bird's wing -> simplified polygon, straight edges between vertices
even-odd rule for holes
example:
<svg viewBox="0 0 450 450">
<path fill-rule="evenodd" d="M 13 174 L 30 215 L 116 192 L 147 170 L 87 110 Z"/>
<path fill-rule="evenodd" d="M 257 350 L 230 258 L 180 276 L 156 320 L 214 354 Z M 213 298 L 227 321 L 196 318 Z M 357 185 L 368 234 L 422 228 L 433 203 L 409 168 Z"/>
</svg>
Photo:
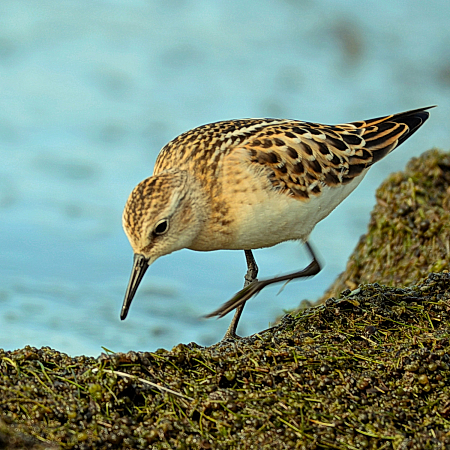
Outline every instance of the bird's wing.
<svg viewBox="0 0 450 450">
<path fill-rule="evenodd" d="M 288 120 L 269 123 L 259 129 L 240 146 L 246 148 L 250 166 L 255 170 L 264 172 L 269 178 L 275 188 L 301 200 L 307 200 L 312 196 L 319 195 L 325 186 L 333 187 L 350 182 L 366 169 L 389 153 L 415 132 L 428 118 L 427 108 L 415 110 L 374 119 L 332 126 L 306 122 Z"/>
</svg>

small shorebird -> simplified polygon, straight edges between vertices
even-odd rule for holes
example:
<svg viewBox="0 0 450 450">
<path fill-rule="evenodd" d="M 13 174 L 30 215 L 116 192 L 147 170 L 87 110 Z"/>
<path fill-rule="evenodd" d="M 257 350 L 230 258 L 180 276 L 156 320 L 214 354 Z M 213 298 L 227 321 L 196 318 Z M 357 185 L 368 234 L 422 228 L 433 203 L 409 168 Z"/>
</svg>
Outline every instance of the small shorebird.
<svg viewBox="0 0 450 450">
<path fill-rule="evenodd" d="M 123 214 L 123 226 L 134 252 L 134 262 L 120 317 L 125 319 L 139 284 L 149 266 L 159 257 L 184 248 L 200 251 L 209 251 L 223 249 L 244 250 L 248 269 L 243 289 L 230 300 L 208 316 L 223 316 L 236 308 L 235 315 L 224 337 L 237 338 L 236 330 L 245 302 L 269 284 L 315 275 L 320 271 L 320 266 L 307 240 L 315 225 L 324 218 L 356 188 L 371 166 L 392 151 L 414 133 L 428 119 L 427 107 L 379 118 L 332 126 L 294 120 L 266 119 L 244 119 L 218 122 L 201 126 L 184 133 L 169 142 L 159 153 L 152 176 L 139 183 L 129 196 Z M 313 260 L 310 265 L 301 271 L 260 281 L 256 279 L 258 268 L 251 249 L 269 247 L 288 240 L 298 240 L 305 243 Z"/>
</svg>

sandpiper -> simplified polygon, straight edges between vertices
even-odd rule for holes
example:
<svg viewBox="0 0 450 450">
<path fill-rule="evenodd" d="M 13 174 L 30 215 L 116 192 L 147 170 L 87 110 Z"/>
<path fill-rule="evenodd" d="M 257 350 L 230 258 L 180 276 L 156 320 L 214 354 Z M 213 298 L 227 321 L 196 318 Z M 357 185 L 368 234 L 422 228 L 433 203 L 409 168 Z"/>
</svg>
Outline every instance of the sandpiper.
<svg viewBox="0 0 450 450">
<path fill-rule="evenodd" d="M 320 271 L 320 266 L 308 241 L 308 237 L 316 224 L 324 218 L 356 188 L 372 165 L 392 151 L 413 134 L 428 119 L 430 106 L 374 119 L 332 126 L 295 120 L 275 119 L 247 119 L 224 121 L 203 125 L 181 134 L 166 145 L 159 153 L 152 176 L 139 183 L 129 196 L 123 214 L 123 227 L 134 252 L 134 262 L 120 317 L 125 319 L 139 284 L 149 266 L 160 257 L 184 248 L 200 251 L 209 251 L 223 249 L 244 250 L 248 269 L 243 289 L 230 300 L 208 316 L 223 316 L 234 309 L 237 309 L 224 338 L 236 338 L 236 328 L 246 301 L 270 284 L 315 275 Z M 258 268 L 251 250 L 271 246 L 289 240 L 298 240 L 306 244 L 312 258 L 311 264 L 301 271 L 260 281 L 256 280 Z"/>
</svg>

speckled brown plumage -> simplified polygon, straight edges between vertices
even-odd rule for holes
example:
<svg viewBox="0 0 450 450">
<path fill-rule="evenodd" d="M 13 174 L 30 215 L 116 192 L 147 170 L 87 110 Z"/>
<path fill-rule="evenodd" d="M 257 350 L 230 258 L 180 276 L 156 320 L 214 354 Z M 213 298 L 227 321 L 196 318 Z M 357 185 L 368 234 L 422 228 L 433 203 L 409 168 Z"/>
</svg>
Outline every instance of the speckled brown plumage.
<svg viewBox="0 0 450 450">
<path fill-rule="evenodd" d="M 161 150 L 155 165 L 154 175 L 174 167 L 192 169 L 200 176 L 214 176 L 219 168 L 222 159 L 239 147 L 247 150 L 250 164 L 264 168 L 274 187 L 303 201 L 313 195 L 319 195 L 323 186 L 333 186 L 350 181 L 371 165 L 381 159 L 419 128 L 429 114 L 422 109 L 368 120 L 333 126 L 294 120 L 260 119 L 248 119 L 225 121 L 204 125 L 184 133 L 174 139 Z"/>
<path fill-rule="evenodd" d="M 250 272 L 256 274 L 256 263 L 250 268 L 251 249 L 271 246 L 287 240 L 299 240 L 305 242 L 315 225 L 332 211 L 359 183 L 371 165 L 380 160 L 413 134 L 428 119 L 427 107 L 415 110 L 374 119 L 333 126 L 295 120 L 263 119 L 242 119 L 207 124 L 181 134 L 166 145 L 158 156 L 152 176 L 138 184 L 129 197 L 123 214 L 123 225 L 137 258 L 122 312 L 122 319 L 126 316 L 128 306 L 147 267 L 159 257 L 183 248 L 205 251 L 220 249 L 245 249 Z M 236 306 L 231 302 L 231 309 L 244 303 L 250 297 L 237 294 Z"/>
</svg>

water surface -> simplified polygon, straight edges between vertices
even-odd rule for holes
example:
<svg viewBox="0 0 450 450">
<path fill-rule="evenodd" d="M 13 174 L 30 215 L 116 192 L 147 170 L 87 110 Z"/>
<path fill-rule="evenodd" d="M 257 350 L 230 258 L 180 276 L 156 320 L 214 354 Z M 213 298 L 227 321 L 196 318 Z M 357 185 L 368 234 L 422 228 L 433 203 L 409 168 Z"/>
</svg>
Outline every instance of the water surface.
<svg viewBox="0 0 450 450">
<path fill-rule="evenodd" d="M 315 300 L 345 267 L 345 263 L 367 225 L 376 187 L 390 172 L 402 169 L 409 158 L 433 146 L 448 148 L 450 105 L 450 3 L 446 0 L 367 1 L 363 9 L 360 2 L 344 0 L 278 0 L 211 2 L 206 0 L 152 1 L 42 1 L 2 0 L 0 7 L 0 256 L 0 348 L 13 349 L 29 344 L 37 347 L 47 345 L 71 354 L 99 355 L 102 345 L 115 351 L 148 350 L 194 341 L 205 346 L 221 338 L 231 317 L 216 321 L 199 319 L 241 289 L 245 268 L 244 252 L 198 253 L 184 250 L 160 259 L 148 271 L 125 322 L 118 317 L 132 262 L 132 251 L 121 228 L 121 212 L 130 191 L 137 183 L 151 174 L 159 148 L 178 134 L 203 123 L 241 117 L 277 117 L 331 123 L 363 119 L 437 103 L 429 121 L 416 135 L 374 168 L 354 193 L 314 230 L 311 239 L 325 265 L 323 272 L 311 280 L 291 282 L 278 297 L 279 286 L 268 288 L 247 305 L 239 332 L 247 335 L 267 327 L 284 309 L 293 308 L 304 298 Z M 292 242 L 255 252 L 262 278 L 299 269 L 310 263 L 302 246 Z"/>
</svg>

